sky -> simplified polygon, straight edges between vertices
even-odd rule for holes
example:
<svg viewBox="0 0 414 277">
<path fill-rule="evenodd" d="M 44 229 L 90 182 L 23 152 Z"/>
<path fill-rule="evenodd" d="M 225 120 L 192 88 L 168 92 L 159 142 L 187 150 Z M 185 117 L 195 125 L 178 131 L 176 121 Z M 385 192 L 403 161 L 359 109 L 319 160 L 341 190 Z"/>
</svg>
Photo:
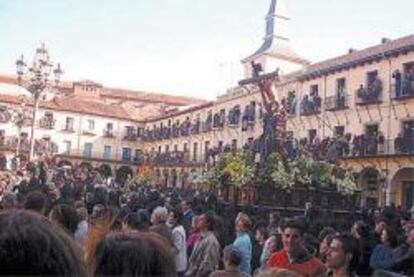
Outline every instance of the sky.
<svg viewBox="0 0 414 277">
<path fill-rule="evenodd" d="M 258 49 L 262 42 L 265 29 L 265 17 L 271 0 L 58 0 L 0 0 L 0 74 L 14 74 L 16 58 L 22 54 L 28 58 L 32 57 L 37 46 L 43 41 L 49 50 L 52 60 L 61 63 L 65 73 L 62 79 L 78 81 L 87 79 L 101 83 L 105 86 L 213 99 L 235 85 L 244 77 L 240 60 L 248 56 Z M 290 40 L 295 50 L 305 58 L 314 62 L 344 54 L 351 48 L 360 49 L 379 44 L 382 37 L 393 38 L 414 34 L 414 0 L 286 0 L 290 15 Z"/>
</svg>

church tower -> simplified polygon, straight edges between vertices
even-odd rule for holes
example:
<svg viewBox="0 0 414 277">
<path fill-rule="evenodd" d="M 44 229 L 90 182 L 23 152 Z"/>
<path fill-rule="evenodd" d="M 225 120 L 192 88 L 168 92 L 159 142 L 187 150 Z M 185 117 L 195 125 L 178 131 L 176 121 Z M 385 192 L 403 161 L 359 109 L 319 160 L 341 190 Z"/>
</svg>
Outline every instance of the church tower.
<svg viewBox="0 0 414 277">
<path fill-rule="evenodd" d="M 290 45 L 289 40 L 288 27 L 290 19 L 287 11 L 286 0 L 271 0 L 271 4 L 266 19 L 266 32 L 263 43 L 259 49 L 252 55 L 242 60 L 245 72 L 245 78 L 249 78 L 252 77 L 251 61 L 262 64 L 263 73 L 268 73 L 273 72 L 279 67 L 281 75 L 298 70 L 309 64 L 309 62 L 297 54 Z"/>
</svg>

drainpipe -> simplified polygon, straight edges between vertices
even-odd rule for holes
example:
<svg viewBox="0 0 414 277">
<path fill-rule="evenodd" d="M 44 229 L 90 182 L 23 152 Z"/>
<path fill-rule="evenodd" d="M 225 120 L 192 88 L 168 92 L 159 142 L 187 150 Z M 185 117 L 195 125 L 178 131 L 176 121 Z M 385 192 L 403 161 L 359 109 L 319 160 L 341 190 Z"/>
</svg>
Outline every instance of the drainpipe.
<svg viewBox="0 0 414 277">
<path fill-rule="evenodd" d="M 386 141 L 387 141 L 386 145 L 388 153 L 390 154 L 391 148 L 391 126 L 392 122 L 391 122 L 392 100 L 391 94 L 392 92 L 392 78 L 391 61 L 390 57 L 386 57 L 384 52 L 383 56 L 387 58 L 388 64 L 389 73 L 388 74 L 388 92 L 389 98 L 388 113 L 388 117 L 386 137 Z M 383 206 L 392 204 L 391 203 L 391 181 L 388 175 L 389 171 L 389 160 L 387 157 L 385 160 L 385 168 L 383 172 L 385 180 L 384 183 L 384 193 Z"/>
</svg>

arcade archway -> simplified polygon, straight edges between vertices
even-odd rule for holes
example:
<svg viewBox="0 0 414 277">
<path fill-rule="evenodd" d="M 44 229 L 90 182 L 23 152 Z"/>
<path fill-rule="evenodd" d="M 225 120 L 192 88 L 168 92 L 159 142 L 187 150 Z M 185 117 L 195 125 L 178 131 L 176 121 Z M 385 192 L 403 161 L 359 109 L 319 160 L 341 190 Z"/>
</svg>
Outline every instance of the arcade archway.
<svg viewBox="0 0 414 277">
<path fill-rule="evenodd" d="M 382 184 L 380 172 L 375 168 L 369 167 L 362 170 L 359 175 L 359 183 L 361 191 L 361 206 L 368 208 L 376 208 L 380 206 L 381 202 L 382 188 Z"/>
<path fill-rule="evenodd" d="M 112 168 L 107 164 L 102 164 L 99 168 L 99 172 L 102 177 L 106 179 L 112 176 L 113 175 Z"/>
<path fill-rule="evenodd" d="M 115 178 L 116 182 L 120 184 L 125 185 L 125 184 L 128 179 L 133 177 L 133 170 L 128 166 L 121 166 L 121 167 L 117 169 Z"/>
<path fill-rule="evenodd" d="M 410 210 L 414 204 L 414 167 L 406 167 L 398 170 L 393 177 L 391 181 L 391 185 L 392 195 L 391 200 L 396 206 L 400 206 L 405 210 Z"/>
</svg>

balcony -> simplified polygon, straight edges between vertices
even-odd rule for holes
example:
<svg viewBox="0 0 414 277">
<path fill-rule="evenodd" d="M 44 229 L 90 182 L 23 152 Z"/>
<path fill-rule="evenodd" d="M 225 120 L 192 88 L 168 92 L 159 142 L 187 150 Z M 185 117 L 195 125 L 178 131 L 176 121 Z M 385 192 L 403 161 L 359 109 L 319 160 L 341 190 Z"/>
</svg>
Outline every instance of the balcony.
<svg viewBox="0 0 414 277">
<path fill-rule="evenodd" d="M 115 136 L 112 129 L 104 129 L 103 132 L 103 137 L 109 139 L 114 139 L 115 137 Z"/>
<path fill-rule="evenodd" d="M 195 135 L 200 133 L 201 125 L 200 121 L 197 121 L 193 123 L 190 128 L 190 131 L 192 135 Z"/>
<path fill-rule="evenodd" d="M 233 109 L 229 111 L 228 118 L 228 126 L 232 128 L 235 128 L 239 126 L 241 117 L 241 113 L 239 109 L 237 108 L 233 108 Z"/>
<path fill-rule="evenodd" d="M 45 129 L 54 129 L 55 125 L 55 121 L 52 117 L 45 116 L 39 119 L 39 127 Z"/>
<path fill-rule="evenodd" d="M 11 113 L 7 110 L 1 110 L 0 113 L 0 123 L 8 123 L 11 119 Z"/>
<path fill-rule="evenodd" d="M 137 141 L 137 134 L 135 133 L 126 133 L 124 137 L 123 138 L 124 141 L 128 141 L 133 142 Z"/>
<path fill-rule="evenodd" d="M 158 153 L 149 158 L 151 163 L 152 163 L 157 166 L 166 166 L 164 167 L 171 166 L 187 166 L 192 165 L 196 162 L 191 161 L 190 159 L 190 155 L 188 151 L 172 151 L 174 152 L 170 152 Z"/>
<path fill-rule="evenodd" d="M 361 105 L 380 104 L 382 101 L 382 88 L 380 85 L 379 87 L 375 86 L 370 86 L 366 88 L 365 88 L 361 86 L 356 92 L 356 103 L 357 105 Z"/>
<path fill-rule="evenodd" d="M 62 129 L 61 131 L 63 132 L 70 133 L 74 133 L 75 131 L 73 126 L 71 125 L 65 125 Z"/>
<path fill-rule="evenodd" d="M 87 136 L 96 136 L 96 134 L 91 130 L 83 130 L 82 133 L 82 135 Z"/>
<path fill-rule="evenodd" d="M 191 123 L 188 121 L 184 122 L 183 122 L 180 127 L 180 132 L 181 136 L 188 136 L 190 135 L 191 127 Z"/>
<path fill-rule="evenodd" d="M 142 159 L 138 157 L 132 156 L 128 159 L 124 157 L 114 155 L 112 152 L 109 156 L 104 153 L 104 151 L 85 151 L 82 149 L 71 149 L 71 150 L 60 153 L 57 154 L 57 156 L 68 158 L 80 159 L 82 160 L 93 161 L 108 162 L 122 164 L 134 165 L 138 165 L 141 163 Z"/>
<path fill-rule="evenodd" d="M 288 115 L 288 116 L 292 117 L 296 115 L 296 111 L 297 103 L 296 96 L 295 92 L 289 92 L 289 94 L 287 97 L 283 97 L 281 101 L 281 103 L 283 107 Z"/>
<path fill-rule="evenodd" d="M 403 100 L 411 98 L 414 98 L 414 81 L 408 81 L 404 79 L 403 79 L 401 83 L 397 84 L 397 83 L 392 84 L 391 99 L 398 101 L 399 100 Z"/>
<path fill-rule="evenodd" d="M 19 142 L 17 136 L 12 136 L 6 137 L 2 136 L 4 137 L 0 137 L 0 149 L 3 151 L 16 151 L 18 147 Z M 27 152 L 27 154 L 30 150 L 30 143 L 28 138 L 26 137 L 22 137 L 20 141 L 20 152 Z"/>
<path fill-rule="evenodd" d="M 349 99 L 349 95 L 345 94 L 336 94 L 338 95 L 326 97 L 325 100 L 325 110 L 330 111 L 334 111 L 338 110 L 347 109 L 349 108 L 348 99 Z"/>
<path fill-rule="evenodd" d="M 312 96 L 305 95 L 301 103 L 301 113 L 299 113 L 303 116 L 306 116 L 313 115 L 317 114 L 321 112 L 321 99 L 318 95 Z"/>
</svg>

